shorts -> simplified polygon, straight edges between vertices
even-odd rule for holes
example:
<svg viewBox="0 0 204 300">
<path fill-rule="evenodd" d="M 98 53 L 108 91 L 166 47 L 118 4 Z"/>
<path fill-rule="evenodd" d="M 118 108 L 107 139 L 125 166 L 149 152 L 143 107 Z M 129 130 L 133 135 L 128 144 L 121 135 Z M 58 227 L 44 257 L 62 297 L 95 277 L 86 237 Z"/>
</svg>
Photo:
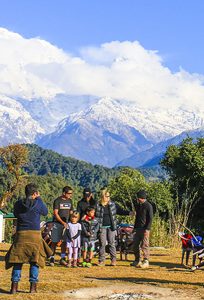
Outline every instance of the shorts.
<svg viewBox="0 0 204 300">
<path fill-rule="evenodd" d="M 51 239 L 53 243 L 58 243 L 60 241 L 65 241 L 64 236 L 64 228 L 65 228 L 62 224 L 55 222 L 54 223 L 53 228 L 51 234 Z"/>
<path fill-rule="evenodd" d="M 97 241 L 90 241 L 86 238 L 82 239 L 82 251 L 84 251 L 93 252 L 95 249 L 95 242 Z"/>
</svg>

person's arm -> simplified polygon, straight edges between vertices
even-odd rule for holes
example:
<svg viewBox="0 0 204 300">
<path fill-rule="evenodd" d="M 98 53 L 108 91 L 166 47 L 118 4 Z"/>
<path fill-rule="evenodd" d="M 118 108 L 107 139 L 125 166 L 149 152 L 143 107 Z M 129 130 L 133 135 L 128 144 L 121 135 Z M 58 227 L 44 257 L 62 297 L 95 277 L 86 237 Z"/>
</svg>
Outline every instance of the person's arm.
<svg viewBox="0 0 204 300">
<path fill-rule="evenodd" d="M 126 216 L 130 215 L 130 211 L 125 210 L 121 208 L 118 204 L 114 204 L 116 205 L 116 214 Z"/>
<path fill-rule="evenodd" d="M 151 226 L 153 218 L 153 209 L 151 204 L 149 204 L 149 205 L 146 212 L 147 214 L 147 222 L 145 227 L 146 227 L 145 229 L 149 231 L 151 228 Z"/>
<path fill-rule="evenodd" d="M 67 228 L 65 232 L 66 235 L 69 241 L 71 241 L 72 237 L 71 239 L 71 235 L 69 229 Z"/>
<path fill-rule="evenodd" d="M 65 221 L 63 221 L 59 215 L 59 213 L 60 205 L 58 200 L 57 198 L 54 202 L 53 207 L 53 213 L 57 221 L 62 224 L 66 229 L 68 225 Z"/>
<path fill-rule="evenodd" d="M 81 205 L 80 201 L 77 203 L 77 211 L 79 212 L 80 216 L 81 219 L 82 211 Z"/>
<path fill-rule="evenodd" d="M 40 197 L 37 198 L 37 199 L 39 202 L 39 213 L 44 216 L 46 216 L 48 213 L 48 209 L 46 205 L 45 205 Z"/>
<path fill-rule="evenodd" d="M 82 229 L 83 233 L 86 237 L 89 237 L 90 235 L 91 234 L 87 231 L 85 221 L 82 221 L 81 224 Z"/>
</svg>

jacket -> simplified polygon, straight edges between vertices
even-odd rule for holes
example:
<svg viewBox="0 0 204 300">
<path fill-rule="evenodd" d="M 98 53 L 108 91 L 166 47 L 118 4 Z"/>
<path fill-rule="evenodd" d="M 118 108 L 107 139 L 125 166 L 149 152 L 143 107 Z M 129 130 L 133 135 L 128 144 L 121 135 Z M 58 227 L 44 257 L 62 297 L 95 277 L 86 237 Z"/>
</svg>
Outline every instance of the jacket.
<svg viewBox="0 0 204 300">
<path fill-rule="evenodd" d="M 110 200 L 108 204 L 110 214 L 111 222 L 111 230 L 113 231 L 117 229 L 117 223 L 116 214 L 121 215 L 129 215 L 129 211 L 122 209 L 119 205 L 114 202 Z M 97 204 L 96 209 L 96 217 L 98 220 L 100 228 L 102 227 L 103 221 L 104 206 L 101 204 Z"/>
</svg>

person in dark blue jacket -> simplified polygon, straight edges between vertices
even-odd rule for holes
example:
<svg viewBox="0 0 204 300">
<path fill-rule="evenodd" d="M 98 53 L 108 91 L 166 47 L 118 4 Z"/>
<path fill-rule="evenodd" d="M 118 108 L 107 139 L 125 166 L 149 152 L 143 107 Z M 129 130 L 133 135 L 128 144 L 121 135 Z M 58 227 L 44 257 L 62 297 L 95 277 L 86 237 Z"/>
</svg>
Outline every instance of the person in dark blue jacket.
<svg viewBox="0 0 204 300">
<path fill-rule="evenodd" d="M 12 283 L 10 293 L 15 294 L 18 290 L 18 283 L 20 280 L 22 267 L 24 263 L 30 263 L 30 292 L 35 294 L 38 280 L 39 267 L 44 267 L 45 263 L 45 256 L 49 257 L 52 253 L 51 249 L 50 249 L 42 239 L 40 228 L 40 216 L 46 216 L 48 212 L 47 208 L 41 199 L 36 184 L 31 183 L 25 186 L 25 199 L 17 201 L 14 206 L 14 214 L 17 219 L 17 229 L 15 239 L 5 258 L 6 262 L 6 268 L 13 266 L 12 276 L 11 279 Z"/>
</svg>

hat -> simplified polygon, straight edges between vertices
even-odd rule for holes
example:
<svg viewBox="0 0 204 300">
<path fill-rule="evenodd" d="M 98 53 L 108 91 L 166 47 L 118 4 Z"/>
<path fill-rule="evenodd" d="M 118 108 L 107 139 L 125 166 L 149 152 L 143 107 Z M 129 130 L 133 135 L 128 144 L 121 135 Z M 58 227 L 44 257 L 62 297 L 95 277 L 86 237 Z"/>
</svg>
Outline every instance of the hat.
<svg viewBox="0 0 204 300">
<path fill-rule="evenodd" d="M 90 188 L 88 187 L 86 188 L 84 188 L 83 193 L 85 195 L 90 195 L 92 193 Z"/>
<path fill-rule="evenodd" d="M 145 190 L 139 190 L 137 193 L 137 198 L 146 199 L 147 195 Z"/>
</svg>

